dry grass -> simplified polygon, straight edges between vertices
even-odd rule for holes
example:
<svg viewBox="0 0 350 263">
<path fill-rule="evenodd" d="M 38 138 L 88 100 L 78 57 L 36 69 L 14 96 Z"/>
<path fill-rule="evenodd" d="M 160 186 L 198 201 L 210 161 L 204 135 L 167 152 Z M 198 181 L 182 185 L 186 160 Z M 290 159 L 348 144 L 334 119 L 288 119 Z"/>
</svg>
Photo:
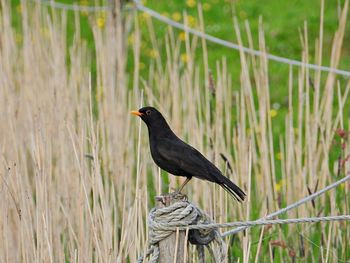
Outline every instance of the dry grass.
<svg viewBox="0 0 350 263">
<path fill-rule="evenodd" d="M 0 262 L 134 262 L 146 247 L 147 231 L 145 222 L 155 194 L 168 187 L 162 180 L 167 179 L 152 162 L 148 147 L 147 129 L 139 121 L 128 114 L 131 109 L 137 109 L 140 104 L 154 105 L 164 113 L 176 133 L 197 148 L 224 170 L 230 178 L 245 189 L 249 200 L 240 205 L 217 186 L 194 179 L 186 188 L 190 199 L 220 222 L 257 218 L 308 195 L 308 187 L 313 191 L 316 184 L 321 188 L 337 179 L 334 139 L 338 136 L 336 130 L 348 127 L 349 119 L 345 108 L 350 82 L 341 81 L 336 75 L 310 71 L 306 68 L 292 69 L 283 89 L 289 89 L 288 105 L 283 135 L 274 133 L 274 125 L 282 125 L 271 118 L 269 79 L 269 66 L 265 57 L 252 57 L 240 52 L 241 76 L 232 76 L 224 58 L 218 62 L 215 70 L 216 80 L 212 79 L 207 60 L 208 46 L 200 39 L 186 35 L 185 48 L 188 60 L 184 64 L 180 58 L 181 43 L 170 28 L 167 34 L 165 50 L 159 50 L 151 19 L 145 18 L 154 47 L 161 54 L 148 65 L 147 77 L 140 77 L 141 35 L 137 19 L 129 15 L 122 23 L 120 16 L 108 17 L 104 28 L 93 26 L 96 54 L 92 54 L 79 34 L 79 24 L 76 18 L 76 33 L 72 46 L 66 46 L 66 15 L 58 12 L 49 13 L 46 8 L 22 5 L 23 33 L 20 40 L 10 21 L 10 12 L 7 1 L 2 0 L 0 15 L 0 151 L 1 160 L 0 195 Z M 265 261 L 288 262 L 296 258 L 308 262 L 333 262 L 350 259 L 349 245 L 350 231 L 345 222 L 296 226 L 296 225 L 249 230 L 227 240 L 230 244 L 230 261 L 259 262 Z M 286 217 L 349 214 L 349 184 L 316 200 L 289 213 Z M 331 67 L 337 67 L 341 58 L 341 50 L 349 4 L 346 0 L 339 22 L 339 27 L 334 37 Z M 302 61 L 309 62 L 307 27 L 300 35 L 303 48 Z M 316 46 L 315 62 L 322 65 L 322 25 Z M 121 27 L 124 22 L 133 31 L 133 45 L 127 46 L 127 36 Z M 90 72 L 92 56 L 96 56 L 96 84 L 91 84 Z M 266 51 L 263 31 L 261 26 L 258 48 Z M 232 167 L 232 172 L 226 169 L 219 153 L 224 153 Z M 251 40 L 248 23 L 245 32 L 241 32 L 234 21 L 237 38 L 246 33 Z M 344 137 L 344 148 L 341 153 L 344 159 L 349 153 L 350 146 Z M 178 179 L 170 175 L 169 188 L 177 187 Z M 232 78 L 240 78 L 241 88 L 233 87 Z M 349 170 L 349 163 L 344 162 L 340 175 Z M 196 49 L 204 63 L 195 63 Z M 132 72 L 127 66 L 128 58 L 133 60 Z M 193 248 L 189 248 L 190 258 L 196 259 Z M 144 90 L 144 98 L 141 102 L 140 89 Z M 215 87 L 215 97 L 211 92 Z"/>
</svg>

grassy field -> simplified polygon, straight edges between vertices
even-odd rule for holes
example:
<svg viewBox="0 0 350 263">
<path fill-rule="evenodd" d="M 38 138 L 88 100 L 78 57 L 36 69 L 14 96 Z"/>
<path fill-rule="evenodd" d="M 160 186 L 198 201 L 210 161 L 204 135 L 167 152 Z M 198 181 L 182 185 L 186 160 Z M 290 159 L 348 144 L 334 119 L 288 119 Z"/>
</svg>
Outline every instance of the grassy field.
<svg viewBox="0 0 350 263">
<path fill-rule="evenodd" d="M 1 152 L 0 193 L 3 201 L 0 205 L 0 262 L 134 262 L 147 246 L 147 214 L 154 205 L 154 196 L 177 187 L 182 180 L 158 171 L 150 157 L 146 127 L 128 113 L 141 105 L 154 105 L 163 113 L 176 133 L 201 151 L 225 172 L 225 165 L 219 154 L 225 155 L 233 169 L 225 174 L 249 194 L 246 202 L 238 204 L 219 187 L 194 179 L 185 189 L 190 199 L 219 222 L 226 222 L 256 219 L 296 201 L 342 177 L 349 172 L 349 80 L 340 76 L 268 62 L 265 57 L 255 57 L 217 46 L 164 26 L 142 13 L 126 11 L 115 16 L 105 12 L 93 14 L 62 12 L 28 2 L 24 4 L 2 0 L 0 12 L 0 146 Z M 207 33 L 278 55 L 345 69 L 349 67 L 349 20 L 347 16 L 349 2 L 325 3 L 324 20 L 320 20 L 320 1 L 295 1 L 291 3 L 269 0 L 262 6 L 256 1 L 223 2 L 213 0 L 202 4 L 205 26 L 201 21 L 195 1 L 177 2 L 168 6 L 149 0 L 145 4 L 180 22 L 186 9 L 188 24 L 205 28 Z M 350 260 L 349 240 L 350 230 L 346 222 L 256 227 L 225 239 L 228 246 L 228 262 L 346 262 Z M 285 218 L 349 214 L 349 183 L 281 217 Z M 190 245 L 189 256 L 191 262 L 197 262 L 196 250 Z M 264 23 L 258 24 L 260 14 Z M 306 31 L 303 20 L 308 20 Z M 233 15 L 238 17 L 236 24 Z"/>
</svg>

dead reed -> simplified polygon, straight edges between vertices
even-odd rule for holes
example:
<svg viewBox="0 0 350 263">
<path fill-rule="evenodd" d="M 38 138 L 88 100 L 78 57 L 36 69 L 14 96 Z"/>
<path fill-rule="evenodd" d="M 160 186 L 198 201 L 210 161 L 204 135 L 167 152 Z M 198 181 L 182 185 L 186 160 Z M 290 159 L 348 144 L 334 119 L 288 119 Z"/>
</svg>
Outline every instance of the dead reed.
<svg viewBox="0 0 350 263">
<path fill-rule="evenodd" d="M 269 61 L 264 57 L 253 57 L 240 51 L 240 76 L 233 76 L 225 58 L 217 62 L 215 68 L 209 68 L 208 55 L 210 48 L 204 41 L 186 34 L 184 43 L 180 41 L 173 29 L 169 28 L 164 38 L 164 45 L 159 45 L 152 20 L 144 15 L 142 22 L 134 13 L 112 16 L 106 13 L 106 23 L 102 28 L 92 23 L 96 53 L 91 51 L 80 35 L 79 18 L 75 19 L 75 34 L 71 45 L 67 45 L 67 14 L 31 4 L 22 4 L 22 33 L 11 25 L 11 11 L 6 0 L 2 0 L 0 12 L 0 145 L 1 152 L 0 193 L 0 262 L 117 262 L 134 262 L 145 247 L 147 239 L 146 219 L 156 193 L 177 187 L 178 179 L 160 172 L 151 159 L 148 147 L 147 129 L 128 114 L 131 109 L 136 109 L 142 104 L 154 105 L 164 113 L 176 133 L 201 151 L 212 160 L 248 193 L 248 200 L 242 204 L 235 203 L 231 197 L 214 185 L 194 179 L 186 188 L 189 198 L 219 222 L 254 219 L 295 201 L 328 184 L 349 170 L 348 156 L 350 148 L 346 131 L 349 126 L 347 103 L 350 82 L 335 75 L 311 71 L 306 68 L 291 68 L 281 89 L 289 89 L 289 95 L 278 122 L 274 115 L 271 100 Z M 350 230 L 346 223 L 279 226 L 252 229 L 229 239 L 229 261 L 258 262 L 288 262 L 299 259 L 311 262 L 331 262 L 350 259 L 349 242 Z M 349 184 L 289 213 L 286 217 L 349 214 Z M 331 67 L 339 66 L 349 3 L 344 2 L 332 46 Z M 316 42 L 316 54 L 310 56 L 307 25 L 300 34 L 303 50 L 301 61 L 322 64 L 323 36 L 323 20 L 321 15 L 319 38 Z M 239 43 L 265 51 L 267 46 L 261 24 L 258 44 L 254 46 L 248 23 L 243 33 L 235 20 L 234 27 Z M 156 54 L 145 70 L 141 68 L 142 41 L 145 24 Z M 196 261 L 194 250 L 189 248 L 189 260 Z M 275 133 L 276 124 L 282 126 L 283 133 Z M 234 87 L 232 79 L 239 79 L 240 87 Z M 95 62 L 96 74 L 91 74 L 91 64 Z M 248 43 L 241 41 L 244 33 Z M 126 41 L 131 34 L 133 42 Z"/>
</svg>

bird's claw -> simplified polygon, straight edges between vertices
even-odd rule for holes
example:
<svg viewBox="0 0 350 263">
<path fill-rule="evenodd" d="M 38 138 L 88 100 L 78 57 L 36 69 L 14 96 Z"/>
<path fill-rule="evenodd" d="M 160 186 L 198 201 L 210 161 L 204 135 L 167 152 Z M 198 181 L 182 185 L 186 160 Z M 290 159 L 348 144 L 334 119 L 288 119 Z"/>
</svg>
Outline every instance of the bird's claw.
<svg viewBox="0 0 350 263">
<path fill-rule="evenodd" d="M 170 189 L 174 191 L 172 192 L 170 192 L 169 195 L 173 197 L 175 199 L 187 201 L 188 199 L 187 195 L 182 193 L 179 189 L 173 188 Z"/>
<path fill-rule="evenodd" d="M 188 199 L 187 195 L 180 193 L 182 192 L 175 191 L 170 193 L 158 196 L 155 197 L 157 202 L 159 202 L 166 206 L 168 206 L 171 202 L 171 200 L 186 201 L 188 201 Z"/>
<path fill-rule="evenodd" d="M 187 201 L 188 199 L 187 195 L 182 193 L 181 192 L 177 190 L 178 191 L 175 191 L 169 194 L 170 195 L 175 199 L 181 200 L 183 201 Z"/>
</svg>

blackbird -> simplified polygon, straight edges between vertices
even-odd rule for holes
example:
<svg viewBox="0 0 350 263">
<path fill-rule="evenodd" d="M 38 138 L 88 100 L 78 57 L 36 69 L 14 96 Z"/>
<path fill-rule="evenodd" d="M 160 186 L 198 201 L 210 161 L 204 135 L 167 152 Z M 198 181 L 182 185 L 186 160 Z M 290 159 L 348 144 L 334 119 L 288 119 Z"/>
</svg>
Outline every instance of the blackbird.
<svg viewBox="0 0 350 263">
<path fill-rule="evenodd" d="M 235 184 L 222 174 L 218 168 L 203 156 L 200 152 L 177 137 L 171 129 L 165 119 L 159 111 L 152 107 L 144 107 L 136 111 L 131 111 L 131 114 L 138 116 L 145 122 L 148 128 L 151 154 L 154 161 L 160 168 L 174 175 L 186 177 L 185 181 L 179 188 L 178 192 L 180 192 L 187 183 L 194 177 L 216 183 L 222 187 L 234 197 L 237 201 L 243 201 L 245 197 L 245 193 Z"/>
</svg>

